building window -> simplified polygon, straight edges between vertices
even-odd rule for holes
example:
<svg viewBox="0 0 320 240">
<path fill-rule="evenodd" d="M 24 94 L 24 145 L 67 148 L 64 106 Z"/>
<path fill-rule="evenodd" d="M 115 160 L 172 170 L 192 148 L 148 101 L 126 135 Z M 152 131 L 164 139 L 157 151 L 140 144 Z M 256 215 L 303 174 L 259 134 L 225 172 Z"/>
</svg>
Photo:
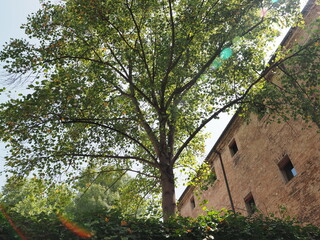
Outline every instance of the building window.
<svg viewBox="0 0 320 240">
<path fill-rule="evenodd" d="M 278 165 L 283 175 L 286 182 L 288 182 L 294 177 L 298 174 L 297 173 L 288 155 L 286 155 L 279 163 Z"/>
<path fill-rule="evenodd" d="M 235 140 L 233 139 L 231 143 L 229 144 L 229 148 L 231 155 L 232 156 L 233 156 L 238 152 L 238 148 Z"/>
<path fill-rule="evenodd" d="M 252 193 L 250 193 L 244 198 L 246 199 L 244 199 L 248 215 L 249 216 L 251 216 L 256 210 L 257 209 L 256 206 Z"/>
<path fill-rule="evenodd" d="M 193 196 L 190 200 L 191 207 L 193 210 L 196 206 L 194 197 Z"/>
</svg>

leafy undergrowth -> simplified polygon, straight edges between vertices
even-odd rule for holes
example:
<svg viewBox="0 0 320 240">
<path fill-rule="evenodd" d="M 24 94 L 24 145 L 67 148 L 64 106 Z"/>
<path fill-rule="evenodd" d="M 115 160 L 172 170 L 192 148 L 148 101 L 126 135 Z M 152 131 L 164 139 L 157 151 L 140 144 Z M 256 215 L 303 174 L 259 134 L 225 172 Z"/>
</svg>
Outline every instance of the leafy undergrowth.
<svg viewBox="0 0 320 240">
<path fill-rule="evenodd" d="M 262 240 L 320 240 L 320 229 L 310 225 L 303 227 L 292 220 L 283 220 L 278 218 L 270 217 L 257 216 L 250 218 L 224 211 L 222 212 L 208 212 L 205 216 L 201 216 L 195 219 L 182 217 L 173 218 L 164 223 L 160 218 L 144 217 L 136 218 L 126 217 L 117 211 L 107 211 L 103 213 L 94 214 L 76 219 L 68 219 L 68 217 L 60 215 L 48 215 L 42 214 L 31 218 L 25 217 L 3 209 L 0 218 L 0 238 L 9 240 L 18 239 L 42 239 L 54 240 L 77 239 L 110 240 L 152 240 L 172 239 L 191 240 L 203 239 L 228 240 L 253 240 L 257 239 Z"/>
</svg>

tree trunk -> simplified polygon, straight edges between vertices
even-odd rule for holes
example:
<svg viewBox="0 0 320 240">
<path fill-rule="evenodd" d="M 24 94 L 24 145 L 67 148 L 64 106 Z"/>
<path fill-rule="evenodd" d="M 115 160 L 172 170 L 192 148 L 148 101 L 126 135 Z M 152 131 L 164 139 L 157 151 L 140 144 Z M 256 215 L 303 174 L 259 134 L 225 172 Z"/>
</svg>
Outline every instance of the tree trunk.
<svg viewBox="0 0 320 240">
<path fill-rule="evenodd" d="M 177 206 L 176 205 L 175 192 L 175 188 L 174 177 L 173 168 L 169 166 L 163 166 L 161 170 L 161 177 L 162 197 L 162 203 L 163 219 L 166 220 L 170 217 L 176 215 Z"/>
</svg>

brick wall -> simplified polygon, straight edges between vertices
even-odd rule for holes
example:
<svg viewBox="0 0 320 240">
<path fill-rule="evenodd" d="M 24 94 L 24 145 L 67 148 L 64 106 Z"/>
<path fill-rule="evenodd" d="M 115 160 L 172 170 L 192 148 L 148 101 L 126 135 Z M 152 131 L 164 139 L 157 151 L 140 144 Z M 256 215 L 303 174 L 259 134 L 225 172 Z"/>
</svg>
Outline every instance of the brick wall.
<svg viewBox="0 0 320 240">
<path fill-rule="evenodd" d="M 307 124 L 301 121 L 290 121 L 279 124 L 275 123 L 267 124 L 267 117 L 262 119 L 252 116 L 251 121 L 247 124 L 240 117 L 235 116 L 215 146 L 215 150 L 220 152 L 224 165 L 234 205 L 236 211 L 247 215 L 248 211 L 245 202 L 251 194 L 258 209 L 264 214 L 273 213 L 280 216 L 279 206 L 284 206 L 287 210 L 287 214 L 307 223 L 312 223 L 320 226 L 320 136 L 319 129 L 315 124 L 309 129 Z M 198 205 L 204 198 L 210 202 L 205 206 L 218 210 L 224 208 L 231 209 L 231 206 L 219 158 L 212 150 L 207 159 L 213 164 L 217 177 L 215 183 L 206 191 L 201 194 L 199 199 L 194 194 L 195 189 L 189 186 L 180 198 L 179 209 L 181 215 L 195 217 L 202 213 L 202 207 Z M 282 169 L 289 158 L 297 174 L 289 182 L 286 178 Z M 308 24 L 320 15 L 320 7 L 314 5 L 305 15 L 305 20 Z M 305 42 L 307 38 L 301 39 L 300 36 L 306 36 L 305 32 L 300 29 L 295 29 L 287 39 L 288 46 L 298 38 Z M 237 153 L 233 156 L 229 149 L 234 140 L 238 148 Z M 191 202 L 194 197 L 196 205 L 193 209 Z"/>
<path fill-rule="evenodd" d="M 298 220 L 309 222 L 320 225 L 320 135 L 316 126 L 309 128 L 302 122 L 296 121 L 292 121 L 280 124 L 276 123 L 268 124 L 253 117 L 249 124 L 244 123 L 237 116 L 231 128 L 221 142 L 217 149 L 221 154 L 230 188 L 231 194 L 236 211 L 247 215 L 245 199 L 250 192 L 253 196 L 256 206 L 263 214 L 274 213 L 279 214 L 279 206 L 285 206 L 289 216 L 297 216 Z M 231 205 L 229 199 L 219 159 L 217 154 L 212 154 L 210 157 L 213 163 L 217 176 L 217 181 L 199 196 L 202 199 L 210 200 L 206 206 L 217 210 L 223 208 L 231 209 Z M 196 207 L 193 210 L 189 200 L 193 197 L 194 189 L 191 189 L 185 194 L 179 206 L 181 215 L 195 217 L 202 213 L 202 209 L 199 205 L 200 200 L 195 196 Z M 278 164 L 286 157 L 289 157 L 297 173 L 290 181 L 287 182 Z M 238 147 L 238 151 L 233 157 L 228 146 L 234 139 Z"/>
</svg>

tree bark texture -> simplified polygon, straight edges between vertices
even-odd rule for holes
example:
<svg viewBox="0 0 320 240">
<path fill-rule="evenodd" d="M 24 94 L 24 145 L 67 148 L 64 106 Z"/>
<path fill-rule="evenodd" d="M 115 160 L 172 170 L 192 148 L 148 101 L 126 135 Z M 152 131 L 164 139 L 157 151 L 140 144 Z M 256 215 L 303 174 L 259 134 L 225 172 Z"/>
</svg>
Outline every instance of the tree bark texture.
<svg viewBox="0 0 320 240">
<path fill-rule="evenodd" d="M 162 203 L 163 215 L 163 219 L 166 220 L 171 216 L 175 216 L 177 208 L 175 194 L 175 186 L 173 168 L 169 166 L 163 166 L 161 169 L 161 176 L 162 196 Z"/>
</svg>

